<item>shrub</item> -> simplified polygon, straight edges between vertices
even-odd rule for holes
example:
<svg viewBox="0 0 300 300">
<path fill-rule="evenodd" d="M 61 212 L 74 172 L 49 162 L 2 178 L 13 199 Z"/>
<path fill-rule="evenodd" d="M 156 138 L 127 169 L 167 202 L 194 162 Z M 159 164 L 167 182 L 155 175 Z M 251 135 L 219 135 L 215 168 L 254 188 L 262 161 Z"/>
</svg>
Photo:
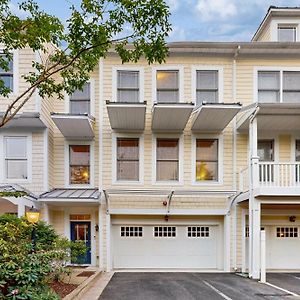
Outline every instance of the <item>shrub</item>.
<svg viewBox="0 0 300 300">
<path fill-rule="evenodd" d="M 57 295 L 49 290 L 47 283 L 52 280 L 58 280 L 61 274 L 67 272 L 66 262 L 71 261 L 75 261 L 76 257 L 85 253 L 87 247 L 82 243 L 75 243 L 59 236 L 52 227 L 44 222 L 39 222 L 35 225 L 29 223 L 23 218 L 19 218 L 9 215 L 2 215 L 0 218 L 0 299 L 60 299 Z M 32 246 L 31 235 L 33 226 L 35 226 L 36 236 L 36 243 L 35 252 L 32 252 Z"/>
</svg>

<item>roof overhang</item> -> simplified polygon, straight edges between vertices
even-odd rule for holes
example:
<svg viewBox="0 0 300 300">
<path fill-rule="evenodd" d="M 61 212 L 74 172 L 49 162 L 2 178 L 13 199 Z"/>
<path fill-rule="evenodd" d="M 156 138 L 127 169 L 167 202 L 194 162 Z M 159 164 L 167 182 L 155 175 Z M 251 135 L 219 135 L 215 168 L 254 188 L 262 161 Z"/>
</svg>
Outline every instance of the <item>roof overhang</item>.
<svg viewBox="0 0 300 300">
<path fill-rule="evenodd" d="M 130 103 L 114 102 L 106 101 L 107 107 L 108 115 L 112 129 L 118 131 L 125 131 L 140 132 L 144 130 L 145 126 L 146 102 L 134 103 Z"/>
<path fill-rule="evenodd" d="M 225 128 L 231 121 L 241 109 L 241 104 L 237 103 L 222 103 L 224 104 L 218 103 L 203 103 L 200 107 L 195 110 L 193 114 L 194 114 L 193 118 L 192 129 L 193 131 L 210 132 L 222 132 Z"/>
<path fill-rule="evenodd" d="M 79 140 L 92 140 L 94 137 L 94 132 L 93 127 L 94 119 L 90 116 L 86 114 L 81 115 L 73 114 L 51 113 L 51 117 L 55 124 L 61 132 L 66 139 Z"/>
<path fill-rule="evenodd" d="M 65 188 L 67 189 L 62 188 L 58 188 L 49 191 L 40 195 L 39 201 L 54 205 L 60 205 L 60 204 L 76 206 L 76 204 L 81 205 L 84 203 L 84 205 L 100 205 L 100 196 L 101 194 L 98 188 Z"/>
<path fill-rule="evenodd" d="M 38 130 L 42 130 L 46 128 L 46 126 L 42 121 L 40 118 L 40 114 L 39 113 L 31 112 L 24 112 L 22 113 L 17 115 L 5 125 L 4 124 L 3 129 L 19 129 L 24 130 L 22 129 L 29 130 L 27 129 Z M 4 113 L 0 113 L 0 118 L 1 120 L 4 114 Z"/>
<path fill-rule="evenodd" d="M 237 129 L 242 132 L 249 129 L 250 120 L 255 111 L 257 111 L 256 118 L 257 116 L 257 129 L 260 131 L 271 131 L 275 130 L 286 131 L 300 131 L 300 103 L 255 103 L 244 108 L 242 113 L 237 122 Z"/>
<path fill-rule="evenodd" d="M 188 121 L 192 111 L 194 107 L 194 103 L 154 103 L 152 111 L 152 130 L 156 132 L 182 132 L 184 129 Z"/>
</svg>

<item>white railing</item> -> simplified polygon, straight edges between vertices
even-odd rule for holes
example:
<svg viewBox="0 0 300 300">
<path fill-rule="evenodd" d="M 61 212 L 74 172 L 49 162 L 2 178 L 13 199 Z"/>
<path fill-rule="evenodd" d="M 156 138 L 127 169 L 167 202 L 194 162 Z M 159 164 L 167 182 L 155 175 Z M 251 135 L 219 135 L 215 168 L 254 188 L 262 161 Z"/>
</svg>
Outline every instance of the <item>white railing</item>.
<svg viewBox="0 0 300 300">
<path fill-rule="evenodd" d="M 285 163 L 265 162 L 259 162 L 259 181 L 261 186 L 282 187 L 293 187 L 300 186 L 300 163 L 288 163 L 290 162 Z"/>
<path fill-rule="evenodd" d="M 270 162 L 259 162 L 258 174 L 259 178 L 259 186 L 268 187 L 300 187 L 300 162 L 295 163 L 289 162 L 280 163 Z M 239 190 L 243 192 L 248 191 L 250 182 L 249 179 L 249 169 L 248 167 L 241 170 L 239 174 Z"/>
</svg>

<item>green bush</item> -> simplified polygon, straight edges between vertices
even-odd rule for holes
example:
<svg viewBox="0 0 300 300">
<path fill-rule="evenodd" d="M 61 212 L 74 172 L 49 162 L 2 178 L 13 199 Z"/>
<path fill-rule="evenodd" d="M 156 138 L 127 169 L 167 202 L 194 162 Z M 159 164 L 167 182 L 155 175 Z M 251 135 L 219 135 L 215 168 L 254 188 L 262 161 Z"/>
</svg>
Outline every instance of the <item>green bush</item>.
<svg viewBox="0 0 300 300">
<path fill-rule="evenodd" d="M 9 215 L 2 215 L 0 218 L 0 299 L 59 299 L 59 297 L 49 289 L 47 283 L 53 280 L 58 280 L 61 274 L 67 272 L 66 262 L 71 261 L 75 261 L 76 257 L 85 253 L 87 247 L 82 243 L 75 243 L 59 236 L 52 227 L 44 222 L 39 222 L 35 225 L 30 224 L 23 218 L 19 218 Z M 31 237 L 33 226 L 35 226 L 36 236 L 36 245 L 34 254 L 32 251 L 32 242 Z"/>
</svg>

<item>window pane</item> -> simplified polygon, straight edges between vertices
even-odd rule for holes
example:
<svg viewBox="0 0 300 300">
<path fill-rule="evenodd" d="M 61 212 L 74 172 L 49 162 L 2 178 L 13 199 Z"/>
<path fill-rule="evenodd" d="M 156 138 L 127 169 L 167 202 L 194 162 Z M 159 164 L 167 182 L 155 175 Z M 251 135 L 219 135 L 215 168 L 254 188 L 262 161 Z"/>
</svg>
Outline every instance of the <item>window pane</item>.
<svg viewBox="0 0 300 300">
<path fill-rule="evenodd" d="M 6 87 L 12 90 L 13 88 L 13 75 L 2 75 L 0 76 L 4 83 L 5 87 Z"/>
<path fill-rule="evenodd" d="M 163 103 L 161 102 L 173 103 L 177 103 L 179 100 L 179 92 L 178 90 L 176 91 L 157 91 L 157 102 Z"/>
<path fill-rule="evenodd" d="M 283 92 L 283 102 L 292 103 L 300 103 L 300 91 L 298 92 Z"/>
<path fill-rule="evenodd" d="M 139 102 L 139 91 L 137 90 L 118 90 L 117 93 L 117 101 L 120 102 Z"/>
<path fill-rule="evenodd" d="M 279 98 L 280 96 L 279 91 L 259 91 L 258 94 L 258 102 L 265 103 L 270 103 L 279 102 Z"/>
<path fill-rule="evenodd" d="M 300 140 L 297 140 L 296 143 L 296 161 L 300 162 Z"/>
<path fill-rule="evenodd" d="M 258 72 L 258 89 L 261 90 L 279 90 L 280 84 L 280 72 L 276 71 L 262 71 Z"/>
<path fill-rule="evenodd" d="M 217 103 L 218 101 L 218 91 L 197 91 L 196 93 L 197 97 L 196 101 L 197 105 L 201 105 L 203 101 L 204 102 L 213 103 Z"/>
<path fill-rule="evenodd" d="M 211 70 L 213 71 L 197 71 L 197 89 L 218 89 L 218 71 L 217 71 Z"/>
<path fill-rule="evenodd" d="M 139 161 L 118 161 L 117 164 L 117 180 L 131 180 L 138 181 L 139 179 Z"/>
<path fill-rule="evenodd" d="M 6 178 L 9 179 L 27 179 L 27 160 L 7 160 L 6 163 Z"/>
<path fill-rule="evenodd" d="M 179 102 L 179 92 L 178 90 L 172 91 L 163 91 L 159 90 L 161 91 L 157 91 L 157 102 L 160 103 L 175 103 Z"/>
<path fill-rule="evenodd" d="M 117 141 L 117 159 L 133 159 L 138 160 L 139 158 L 139 140 L 137 139 L 126 139 L 118 138 Z"/>
<path fill-rule="evenodd" d="M 13 60 L 10 60 L 8 66 L 9 70 L 8 68 L 8 71 L 6 71 L 0 67 L 0 73 L 12 73 L 13 71 Z M 7 60 L 6 56 L 2 53 L 3 54 L 0 54 L 1 57 L 7 61 Z"/>
<path fill-rule="evenodd" d="M 86 83 L 83 87 L 83 90 L 77 90 L 72 94 L 70 96 L 70 100 L 89 100 L 90 98 L 90 83 Z"/>
<path fill-rule="evenodd" d="M 258 141 L 258 154 L 260 161 L 273 161 L 274 159 L 274 150 L 273 141 L 271 140 L 269 141 Z"/>
<path fill-rule="evenodd" d="M 26 158 L 27 153 L 26 146 L 26 141 L 27 141 L 26 137 L 7 137 L 5 138 L 6 148 L 6 158 Z"/>
<path fill-rule="evenodd" d="M 210 180 L 214 180 L 214 181 L 218 180 L 218 162 L 211 162 L 197 161 L 196 164 L 196 181 Z"/>
<path fill-rule="evenodd" d="M 70 169 L 70 184 L 89 184 L 90 178 L 90 170 L 89 166 L 71 166 Z"/>
<path fill-rule="evenodd" d="M 70 165 L 73 165 L 78 166 L 83 165 L 85 166 L 90 164 L 90 146 L 88 145 L 74 145 L 70 146 Z"/>
<path fill-rule="evenodd" d="M 279 27 L 278 30 L 278 41 L 283 42 L 295 42 L 296 40 L 296 28 L 294 27 Z"/>
<path fill-rule="evenodd" d="M 178 160 L 179 154 L 178 143 L 178 139 L 157 139 L 157 159 L 174 159 Z"/>
<path fill-rule="evenodd" d="M 285 72 L 287 71 L 283 72 L 283 89 L 286 90 L 300 90 L 300 72 Z"/>
<path fill-rule="evenodd" d="M 178 89 L 179 87 L 179 71 L 157 71 L 157 77 L 156 75 L 157 81 L 157 89 Z"/>
<path fill-rule="evenodd" d="M 81 114 L 85 113 L 90 114 L 90 101 L 81 101 L 77 100 L 75 101 L 70 101 L 70 113 L 73 114 Z"/>
<path fill-rule="evenodd" d="M 218 159 L 218 140 L 197 140 L 196 143 L 196 160 L 206 161 L 211 160 L 209 161 L 213 160 L 217 161 Z"/>
<path fill-rule="evenodd" d="M 178 179 L 178 161 L 157 161 L 157 177 L 156 177 L 158 181 L 179 180 Z"/>
<path fill-rule="evenodd" d="M 138 89 L 139 87 L 139 72 L 137 71 L 118 71 L 118 75 L 117 80 L 118 80 L 117 85 L 118 88 L 133 88 Z"/>
</svg>

